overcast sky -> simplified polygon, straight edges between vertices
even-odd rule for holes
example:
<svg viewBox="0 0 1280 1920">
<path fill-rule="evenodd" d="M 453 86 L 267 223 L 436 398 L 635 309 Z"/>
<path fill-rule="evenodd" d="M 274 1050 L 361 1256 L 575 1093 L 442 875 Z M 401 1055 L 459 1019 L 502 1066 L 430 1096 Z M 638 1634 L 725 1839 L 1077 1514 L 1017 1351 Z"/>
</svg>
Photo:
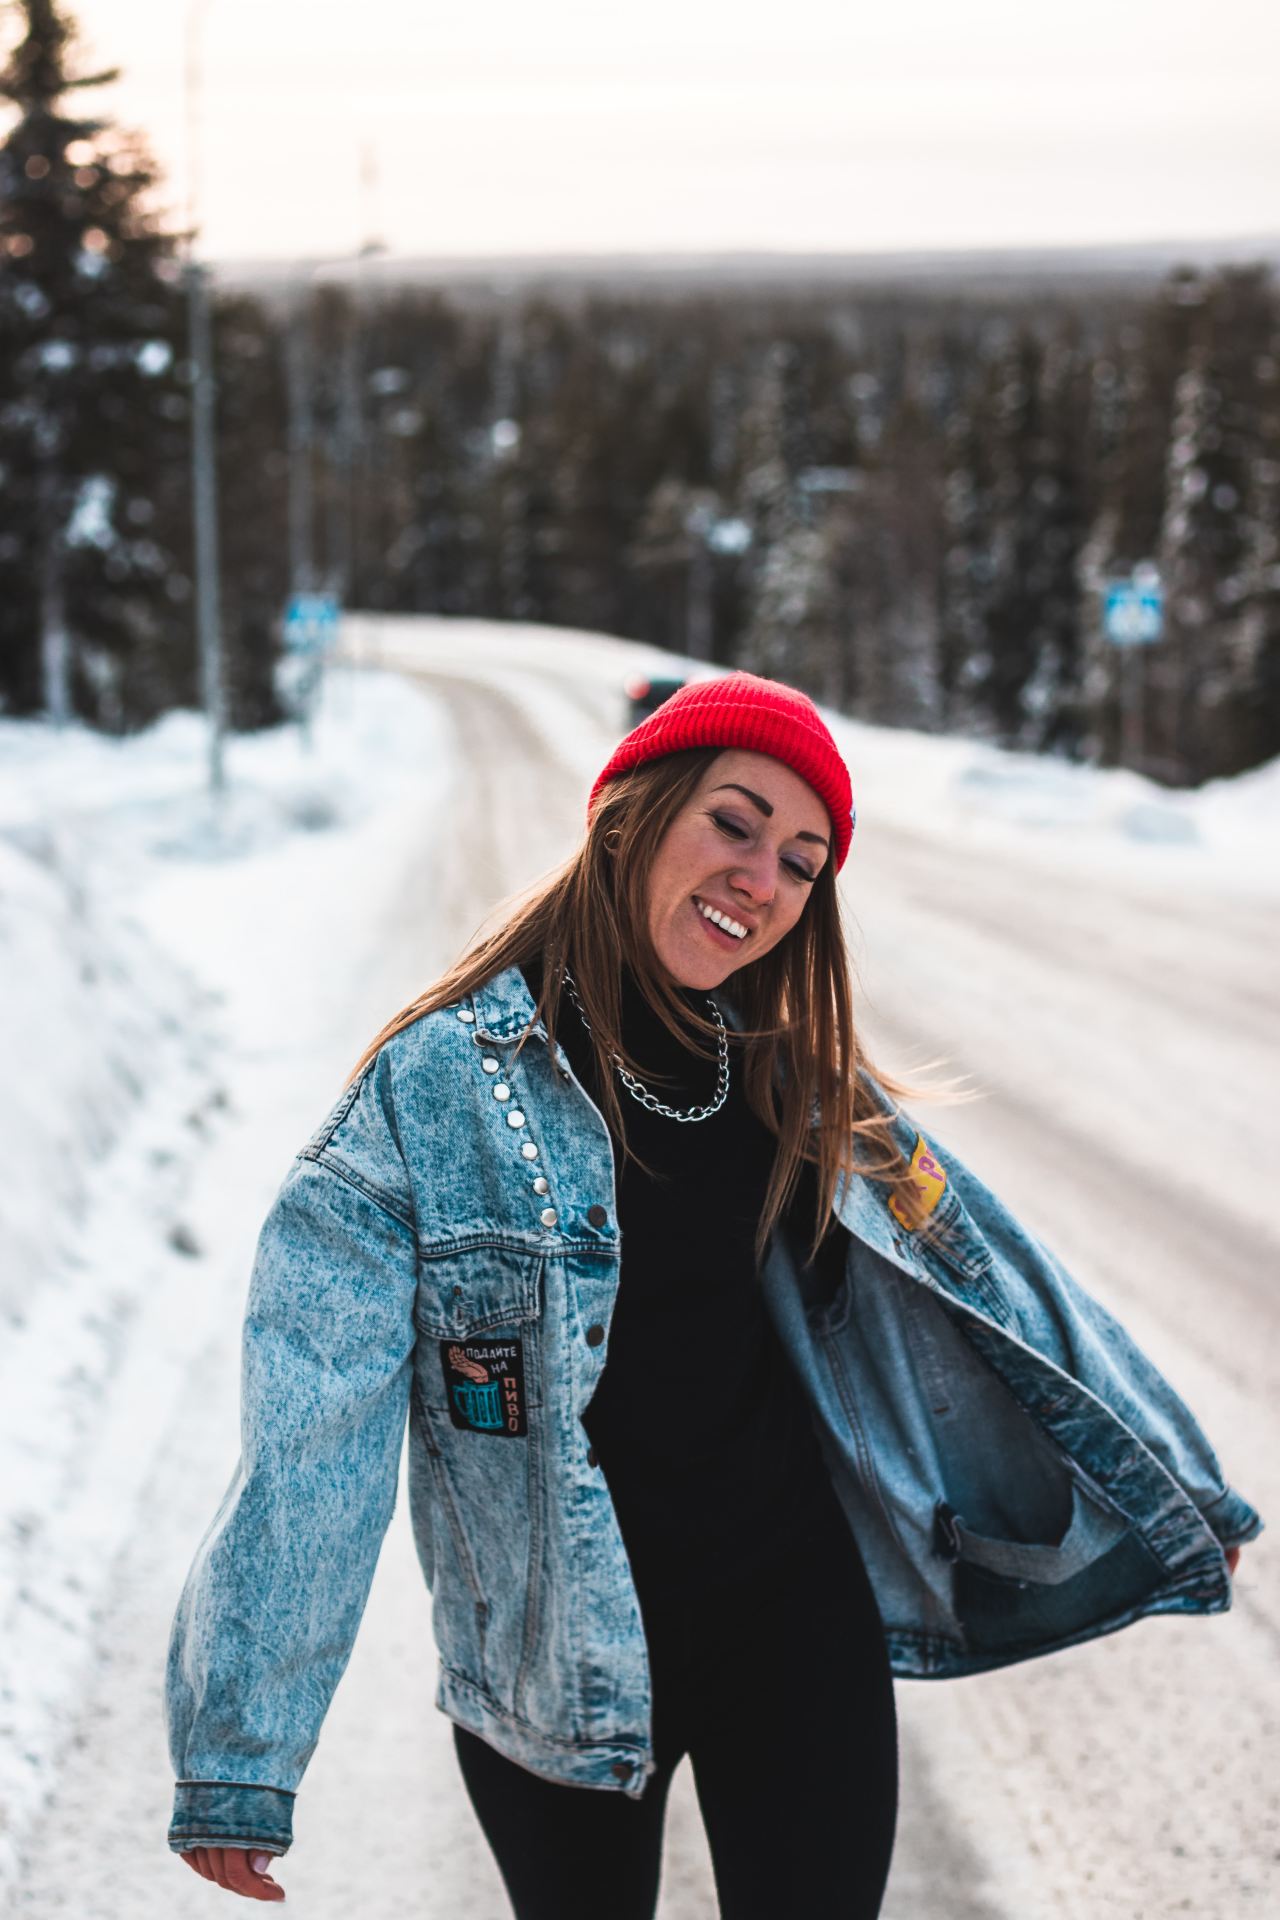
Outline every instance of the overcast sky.
<svg viewBox="0 0 1280 1920">
<path fill-rule="evenodd" d="M 189 12 L 199 10 L 204 134 L 200 200 L 205 251 L 220 258 L 351 251 L 371 228 L 398 253 L 467 254 L 576 250 L 885 249 L 1239 236 L 1280 230 L 1280 0 L 1076 0 L 1054 7 L 1027 0 L 780 1 L 767 9 L 714 0 L 650 0 L 631 10 L 600 0 L 492 0 L 469 7 L 410 0 L 85 0 L 76 8 L 88 59 L 124 68 L 122 83 L 95 96 L 117 118 L 147 131 L 178 213 L 185 205 L 184 28 Z M 377 184 L 361 191 L 361 150 L 376 155 Z"/>
</svg>

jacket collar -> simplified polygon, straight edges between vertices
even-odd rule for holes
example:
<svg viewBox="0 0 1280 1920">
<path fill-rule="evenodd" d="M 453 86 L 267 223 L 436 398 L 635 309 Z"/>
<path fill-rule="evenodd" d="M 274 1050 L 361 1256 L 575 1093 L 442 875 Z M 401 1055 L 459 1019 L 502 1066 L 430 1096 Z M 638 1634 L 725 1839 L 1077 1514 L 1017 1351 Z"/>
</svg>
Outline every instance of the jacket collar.
<svg viewBox="0 0 1280 1920">
<path fill-rule="evenodd" d="M 475 1014 L 475 1030 L 478 1035 L 497 1043 L 514 1041 L 533 1024 L 536 1011 L 535 1003 L 519 966 L 512 965 L 493 976 L 474 991 L 469 1001 Z M 535 1030 L 545 1034 L 545 1026 L 539 1021 Z"/>
</svg>

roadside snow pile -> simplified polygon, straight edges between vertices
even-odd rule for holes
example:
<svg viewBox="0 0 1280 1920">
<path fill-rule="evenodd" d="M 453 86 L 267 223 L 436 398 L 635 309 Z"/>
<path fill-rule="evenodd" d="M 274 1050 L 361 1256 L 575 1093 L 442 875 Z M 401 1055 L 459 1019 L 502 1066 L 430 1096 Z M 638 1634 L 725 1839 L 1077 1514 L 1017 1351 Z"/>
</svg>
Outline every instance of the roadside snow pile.
<svg viewBox="0 0 1280 1920">
<path fill-rule="evenodd" d="M 1261 884 L 1273 891 L 1280 882 L 1280 864 L 1276 851 L 1280 827 L 1280 758 L 1240 775 L 1210 782 L 1189 800 L 1206 841 L 1241 863 L 1248 861 Z"/>
<path fill-rule="evenodd" d="M 336 1094 L 334 1049 L 348 1068 L 368 1023 L 347 1020 L 354 980 L 369 979 L 371 955 L 454 776 L 451 740 L 434 705 L 397 676 L 331 670 L 309 748 L 291 726 L 229 740 L 227 792 L 216 805 L 206 791 L 205 730 L 197 715 L 177 713 L 138 737 L 108 740 L 82 729 L 0 720 L 0 1036 L 9 1084 L 0 1122 L 0 1649 L 0 1896 L 71 1731 L 101 1599 L 162 1439 L 213 1324 L 244 1291 L 250 1252 L 243 1221 L 258 1219 L 296 1146 Z"/>
<path fill-rule="evenodd" d="M 0 1196 L 0 1327 L 19 1327 L 43 1280 L 72 1254 L 87 1215 L 89 1175 L 116 1141 L 138 1103 L 143 1086 L 193 1066 L 209 1045 L 207 1003 L 171 959 L 156 948 L 133 919 L 113 913 L 94 892 L 92 873 L 73 834 L 53 824 L 11 835 L 7 822 L 0 826 L 0 942 L 6 984 L 0 999 L 0 1051 L 6 1063 L 7 1097 L 0 1109 L 0 1160 L 7 1170 Z"/>
<path fill-rule="evenodd" d="M 962 835 L 969 844 L 1034 845 L 1045 861 L 1077 867 L 1186 875 L 1189 882 L 1240 890 L 1275 891 L 1280 875 L 1269 849 L 1280 822 L 1280 761 L 1197 790 L 1171 790 L 1127 769 L 1100 769 L 966 739 L 870 726 L 826 711 L 826 715 L 852 770 L 860 821 L 873 829 L 876 823 L 934 836 Z"/>
<path fill-rule="evenodd" d="M 9 1096 L 0 1111 L 0 1162 L 9 1171 L 0 1198 L 0 1323 L 16 1324 L 44 1274 L 64 1260 L 85 1220 L 87 1178 L 116 1142 L 144 1093 L 170 1074 L 199 1082 L 216 1044 L 220 967 L 204 965 L 205 927 L 194 944 L 187 938 L 209 866 L 242 865 L 309 832 L 355 824 L 380 802 L 397 759 L 388 726 L 404 731 L 406 706 L 397 682 L 358 677 L 359 696 L 314 754 L 305 751 L 292 727 L 231 739 L 231 783 L 215 806 L 205 786 L 205 728 L 198 715 L 178 712 L 133 739 L 107 739 L 77 725 L 59 735 L 41 723 L 0 721 L 0 952 L 4 955 L 5 991 L 0 998 L 0 1044 L 8 1072 Z M 166 881 L 184 896 L 180 920 L 168 923 L 154 907 Z M 404 745 L 420 765 L 420 722 Z"/>
</svg>

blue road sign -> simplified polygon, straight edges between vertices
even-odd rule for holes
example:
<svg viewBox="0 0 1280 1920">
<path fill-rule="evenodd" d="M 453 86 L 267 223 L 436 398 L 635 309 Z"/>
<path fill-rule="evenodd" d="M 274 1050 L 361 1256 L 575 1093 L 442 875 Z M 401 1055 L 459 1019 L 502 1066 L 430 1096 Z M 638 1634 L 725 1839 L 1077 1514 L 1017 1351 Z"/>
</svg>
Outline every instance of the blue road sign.
<svg viewBox="0 0 1280 1920">
<path fill-rule="evenodd" d="M 1162 592 L 1159 583 L 1122 580 L 1109 583 L 1104 590 L 1103 624 L 1107 637 L 1116 646 L 1135 646 L 1155 643 L 1161 638 L 1163 613 Z"/>
<path fill-rule="evenodd" d="M 336 642 L 340 611 L 338 596 L 331 594 L 308 593 L 294 595 L 287 601 L 283 621 L 283 636 L 286 649 L 291 652 L 304 653 L 326 650 Z"/>
</svg>

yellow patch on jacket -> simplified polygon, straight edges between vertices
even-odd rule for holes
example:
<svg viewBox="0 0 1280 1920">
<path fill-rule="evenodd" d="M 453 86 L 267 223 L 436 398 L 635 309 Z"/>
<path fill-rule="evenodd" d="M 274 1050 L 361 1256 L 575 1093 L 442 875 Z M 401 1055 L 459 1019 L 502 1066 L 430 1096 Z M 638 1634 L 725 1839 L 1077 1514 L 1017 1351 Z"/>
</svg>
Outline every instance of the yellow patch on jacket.
<svg viewBox="0 0 1280 1920">
<path fill-rule="evenodd" d="M 910 1165 L 910 1183 L 916 1198 L 915 1218 L 909 1218 L 906 1209 L 896 1194 L 891 1194 L 888 1203 L 891 1213 L 908 1232 L 923 1224 L 936 1208 L 946 1188 L 946 1171 L 929 1147 L 922 1136 L 918 1136 Z"/>
</svg>

